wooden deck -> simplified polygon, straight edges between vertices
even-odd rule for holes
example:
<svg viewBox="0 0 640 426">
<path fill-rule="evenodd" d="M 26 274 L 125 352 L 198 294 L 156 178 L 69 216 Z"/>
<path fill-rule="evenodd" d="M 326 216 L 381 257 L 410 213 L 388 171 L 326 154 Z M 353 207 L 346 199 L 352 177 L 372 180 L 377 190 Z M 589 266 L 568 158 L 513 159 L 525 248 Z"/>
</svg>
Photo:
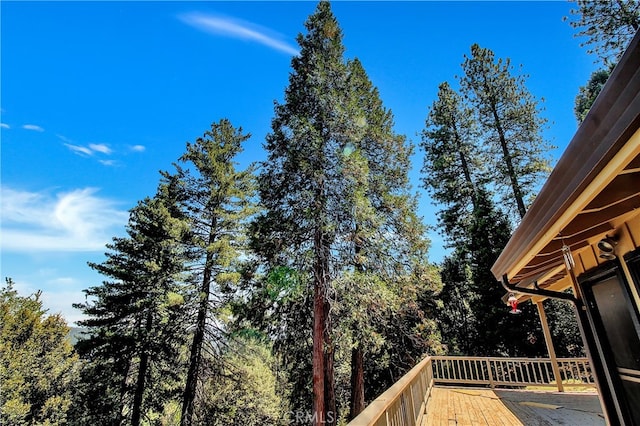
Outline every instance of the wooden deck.
<svg viewBox="0 0 640 426">
<path fill-rule="evenodd" d="M 435 426 L 471 425 L 540 426 L 571 425 L 588 426 L 601 426 L 606 425 L 597 394 L 592 392 L 566 393 L 543 391 L 530 391 L 476 388 L 458 388 L 435 386 L 432 391 L 427 407 L 426 421 L 422 425 Z"/>
</svg>

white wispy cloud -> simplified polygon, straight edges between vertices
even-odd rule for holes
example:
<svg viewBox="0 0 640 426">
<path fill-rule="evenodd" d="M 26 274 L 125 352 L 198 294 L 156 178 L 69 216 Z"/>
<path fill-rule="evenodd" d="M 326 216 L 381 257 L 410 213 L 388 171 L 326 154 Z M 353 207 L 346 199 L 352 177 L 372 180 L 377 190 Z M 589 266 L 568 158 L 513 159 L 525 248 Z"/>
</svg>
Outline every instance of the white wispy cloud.
<svg viewBox="0 0 640 426">
<path fill-rule="evenodd" d="M 89 148 L 84 146 L 75 145 L 67 143 L 63 144 L 72 151 L 77 154 L 85 156 L 92 156 L 94 152 Z"/>
<path fill-rule="evenodd" d="M 97 153 L 106 155 L 110 155 L 114 152 L 108 145 L 104 144 L 96 144 L 92 143 L 87 146 L 73 144 L 69 139 L 63 136 L 59 135 L 58 136 L 61 140 L 65 141 L 64 145 L 73 152 L 81 156 L 87 157 L 88 156 L 92 156 Z M 115 163 L 111 160 L 99 160 L 99 162 L 105 165 L 112 165 Z"/>
<path fill-rule="evenodd" d="M 26 124 L 22 126 L 23 129 L 35 131 L 40 132 L 44 132 L 44 129 L 41 127 L 37 125 L 31 124 Z"/>
<path fill-rule="evenodd" d="M 108 155 L 112 153 L 112 151 L 107 144 L 89 144 L 89 148 L 93 151 L 102 153 Z"/>
<path fill-rule="evenodd" d="M 69 144 L 73 144 L 74 142 L 70 139 L 65 136 L 60 134 L 56 134 L 57 137 L 64 142 Z"/>
<path fill-rule="evenodd" d="M 70 139 L 62 135 L 58 134 L 57 137 L 64 142 L 65 146 L 74 153 L 83 157 L 94 157 L 98 155 L 110 155 L 114 153 L 113 149 L 109 145 L 102 143 L 90 143 L 87 145 L 80 145 L 76 144 Z M 111 159 L 97 159 L 98 162 L 103 165 L 109 167 L 118 165 L 118 161 Z"/>
<path fill-rule="evenodd" d="M 180 15 L 179 19 L 189 25 L 202 31 L 233 38 L 252 41 L 262 44 L 270 48 L 292 55 L 299 55 L 299 50 L 282 39 L 282 36 L 266 28 L 260 26 L 253 23 L 233 18 L 217 15 L 211 15 L 194 12 Z"/>
<path fill-rule="evenodd" d="M 5 123 L 0 123 L 0 128 L 10 129 L 10 125 L 9 125 Z"/>
<path fill-rule="evenodd" d="M 71 191 L 54 194 L 16 190 L 2 185 L 0 191 L 2 202 L 0 209 L 2 239 L 0 245 L 3 251 L 14 252 L 54 252 L 101 251 L 116 233 L 120 234 L 128 218 L 128 213 L 117 208 L 116 202 L 96 195 L 98 189 L 92 188 L 76 189 Z"/>
<path fill-rule="evenodd" d="M 142 145 L 133 145 L 135 146 L 131 146 L 130 149 L 133 152 L 144 152 L 146 149 L 146 147 Z"/>
</svg>

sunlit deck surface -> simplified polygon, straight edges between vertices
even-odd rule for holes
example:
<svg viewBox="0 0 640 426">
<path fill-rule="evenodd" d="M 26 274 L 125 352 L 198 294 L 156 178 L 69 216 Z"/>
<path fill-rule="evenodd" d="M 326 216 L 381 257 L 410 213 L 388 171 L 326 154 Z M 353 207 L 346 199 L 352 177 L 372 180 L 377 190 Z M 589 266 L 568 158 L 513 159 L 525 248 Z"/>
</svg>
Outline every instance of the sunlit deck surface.
<svg viewBox="0 0 640 426">
<path fill-rule="evenodd" d="M 448 425 L 472 425 L 539 426 L 574 425 L 579 426 L 606 425 L 596 392 L 567 392 L 533 391 L 475 388 L 460 388 L 437 386 L 432 389 L 432 394 L 427 406 L 427 417 L 424 425 L 433 426 Z"/>
</svg>

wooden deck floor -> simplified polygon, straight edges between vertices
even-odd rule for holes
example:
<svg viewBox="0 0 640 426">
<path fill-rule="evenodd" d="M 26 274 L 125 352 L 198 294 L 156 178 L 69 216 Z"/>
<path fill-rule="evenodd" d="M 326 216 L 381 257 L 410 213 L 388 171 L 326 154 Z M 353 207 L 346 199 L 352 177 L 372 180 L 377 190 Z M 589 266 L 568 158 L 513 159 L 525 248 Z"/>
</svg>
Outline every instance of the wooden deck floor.
<svg viewBox="0 0 640 426">
<path fill-rule="evenodd" d="M 426 426 L 476 425 L 537 426 L 574 425 L 579 426 L 601 426 L 605 424 L 597 394 L 593 393 L 566 393 L 539 391 L 529 391 L 476 388 L 460 388 L 434 387 L 427 408 Z"/>
</svg>

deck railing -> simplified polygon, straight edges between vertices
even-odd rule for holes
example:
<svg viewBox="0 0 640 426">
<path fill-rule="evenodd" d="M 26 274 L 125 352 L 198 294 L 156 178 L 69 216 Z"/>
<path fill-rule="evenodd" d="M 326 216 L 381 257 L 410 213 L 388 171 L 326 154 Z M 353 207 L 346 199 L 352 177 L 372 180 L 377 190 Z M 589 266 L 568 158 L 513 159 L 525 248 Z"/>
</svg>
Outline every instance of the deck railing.
<svg viewBox="0 0 640 426">
<path fill-rule="evenodd" d="M 368 425 L 383 426 L 417 425 L 421 424 L 422 419 L 426 412 L 426 407 L 433 385 L 432 357 L 426 357 L 404 376 L 372 402 L 353 420 L 348 424 L 361 426 Z"/>
<path fill-rule="evenodd" d="M 548 358 L 495 358 L 473 357 L 431 357 L 434 379 L 435 383 L 449 384 L 503 386 L 534 386 L 557 387 L 562 383 L 584 386 L 595 386 L 595 381 L 590 369 L 588 358 L 561 358 L 557 359 L 560 381 L 555 376 L 552 360 Z"/>
<path fill-rule="evenodd" d="M 433 356 L 425 358 L 390 388 L 373 401 L 362 413 L 349 423 L 350 426 L 374 425 L 379 426 L 409 426 L 420 425 L 425 414 L 432 387 L 436 384 L 484 386 L 497 387 L 522 387 L 526 386 L 557 387 L 561 390 L 550 358 L 447 357 Z M 580 386 L 595 387 L 595 381 L 587 358 L 557 358 L 560 383 Z"/>
</svg>

